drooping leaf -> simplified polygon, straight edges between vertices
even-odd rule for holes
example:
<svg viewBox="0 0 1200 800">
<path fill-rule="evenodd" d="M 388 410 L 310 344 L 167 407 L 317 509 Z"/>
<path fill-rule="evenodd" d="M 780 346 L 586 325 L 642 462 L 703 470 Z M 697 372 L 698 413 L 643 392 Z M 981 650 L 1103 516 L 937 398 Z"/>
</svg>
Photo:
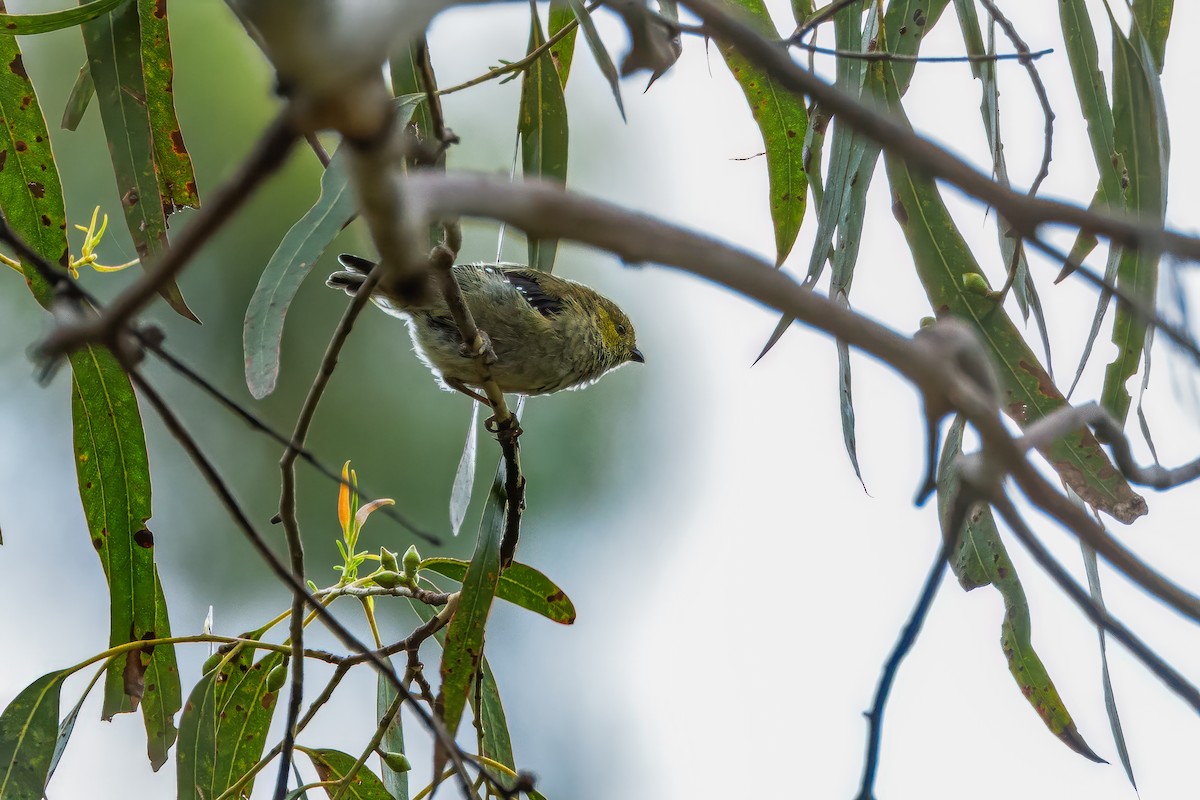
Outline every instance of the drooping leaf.
<svg viewBox="0 0 1200 800">
<path fill-rule="evenodd" d="M 58 736 L 58 718 L 62 682 L 70 673 L 65 670 L 44 675 L 22 690 L 0 715 L 0 798 L 7 800 L 41 800 L 48 778 Z"/>
<path fill-rule="evenodd" d="M 785 90 L 767 73 L 751 64 L 735 47 L 721 44 L 720 51 L 727 65 L 743 92 L 764 143 L 769 186 L 769 206 L 775 234 L 776 264 L 781 265 L 789 254 L 798 235 L 806 207 L 808 179 L 803 167 L 803 145 L 808 125 L 808 117 L 803 97 Z M 762 0 L 727 0 L 729 6 L 740 11 L 743 20 L 767 39 L 778 39 L 779 35 Z"/>
<path fill-rule="evenodd" d="M 0 31 L 8 35 L 28 35 L 52 32 L 75 26 L 94 19 L 109 12 L 127 0 L 93 0 L 58 11 L 32 14 L 16 14 L 0 13 Z"/>
<path fill-rule="evenodd" d="M 1137 786 L 1116 702 L 1115 693 L 1112 685 L 1107 656 L 1107 635 L 1103 626 L 1098 625 L 1097 630 L 1101 660 L 1101 675 L 1105 701 L 1106 713 L 1120 761 L 1132 788 L 1137 792 Z M 1099 568 L 1096 552 L 1081 540 L 1081 548 L 1091 596 L 1093 600 L 1101 609 L 1105 609 L 1099 573 Z"/>
<path fill-rule="evenodd" d="M 166 219 L 155 164 L 155 144 L 147 104 L 147 86 L 142 64 L 142 32 L 138 5 L 130 2 L 81 26 L 91 75 L 96 88 L 96 101 L 100 110 L 127 228 L 144 267 L 167 247 Z M 176 283 L 170 280 L 159 292 L 177 312 L 193 321 L 199 321 L 188 307 Z"/>
<path fill-rule="evenodd" d="M 619 73 L 598 32 L 590 14 L 580 0 L 566 0 L 574 16 L 578 20 L 596 64 L 609 84 L 623 121 L 626 117 L 620 90 Z M 565 74 L 563 84 L 565 88 Z"/>
<path fill-rule="evenodd" d="M 130 381 L 110 351 L 91 345 L 69 356 L 74 376 L 72 414 L 79 489 L 92 542 L 98 551 L 110 589 L 110 645 L 117 645 L 169 631 L 165 601 L 153 565 L 153 537 L 144 526 L 150 515 L 150 478 L 140 414 Z M 65 211 L 61 184 L 51 150 L 49 135 L 36 95 L 23 68 L 19 49 L 14 36 L 0 34 L 0 61 L 10 67 L 0 71 L 0 110 L 7 124 L 0 127 L 0 204 L 9 226 L 48 261 L 65 267 L 68 260 Z M 151 652 L 134 652 L 110 666 L 105 689 L 104 716 L 131 709 L 146 691 L 144 675 L 151 675 L 154 707 L 171 716 L 178 707 L 179 686 L 173 647 L 160 645 Z M 146 718 L 152 755 L 173 742 L 174 730 L 151 709 Z M 31 264 L 24 264 L 26 279 L 37 302 L 48 308 L 53 290 Z"/>
<path fill-rule="evenodd" d="M 990 508 L 980 503 L 969 513 L 950 562 L 953 571 L 965 591 L 992 584 L 1003 598 L 1005 613 L 1001 629 L 1001 645 L 1010 670 L 1022 693 L 1050 731 L 1072 750 L 1093 761 L 1102 762 L 1082 737 L 1032 644 L 1029 606 L 1022 586 L 1002 541 Z M 952 505 L 960 483 L 955 461 L 960 454 L 964 420 L 958 416 L 948 432 L 939 463 L 938 486 L 938 506 L 944 536 L 950 537 L 953 532 L 946 530 Z"/>
<path fill-rule="evenodd" d="M 315 203 L 288 231 L 264 268 L 247 308 L 243 330 L 246 381 L 251 394 L 258 400 L 274 391 L 278 378 L 283 330 L 286 314 L 302 282 L 318 259 L 341 230 L 356 215 L 357 205 L 344 165 L 344 157 L 339 149 L 322 175 L 320 183 L 320 195 Z"/>
<path fill-rule="evenodd" d="M 52 777 L 66 749 L 83 705 L 95 685 L 104 671 L 100 670 L 89 683 L 81 695 L 79 700 L 59 723 L 57 736 L 52 756 L 48 766 L 46 780 L 47 785 Z M 6 796 L 0 788 L 0 797 Z"/>
<path fill-rule="evenodd" d="M 549 51 L 558 72 L 561 86 L 565 89 L 573 62 L 578 26 L 563 36 Z M 547 34 L 548 39 L 552 39 L 569 24 L 576 21 L 577 15 L 568 0 L 550 0 Z"/>
<path fill-rule="evenodd" d="M 273 651 L 254 662 L 255 649 L 237 643 L 216 668 L 203 675 L 190 694 L 181 716 L 177 754 L 177 791 L 179 800 L 211 800 L 238 781 L 261 757 L 278 694 L 268 690 L 267 679 L 273 669 L 285 663 L 283 654 Z M 245 796 L 249 796 L 253 783 L 247 783 L 244 789 Z"/>
<path fill-rule="evenodd" d="M 471 409 L 471 419 L 464 448 L 453 480 L 449 509 L 452 535 L 457 536 L 460 530 L 470 503 L 476 468 L 478 411 L 477 404 L 473 403 Z"/>
<path fill-rule="evenodd" d="M 479 698 L 482 702 L 482 708 L 476 707 L 476 695 L 473 691 L 468 698 L 483 729 L 483 754 L 515 771 L 517 770 L 512 748 L 511 738 L 497 683 L 486 657 L 481 662 L 483 682 L 479 690 Z M 414 600 L 409 600 L 413 610 L 422 621 L 428 623 L 435 613 L 429 606 Z M 435 634 L 435 641 L 444 645 L 445 635 L 444 629 Z M 528 795 L 533 800 L 539 800 L 541 794 L 533 792 Z M 497 780 L 504 781 L 505 777 L 493 771 L 493 775 Z"/>
<path fill-rule="evenodd" d="M 61 183 L 51 147 L 49 135 L 35 90 L 23 66 L 22 55 L 15 36 L 0 34 L 0 62 L 6 66 L 0 70 L 0 112 L 6 124 L 0 126 L 0 206 L 7 222 L 23 240 L 50 262 L 64 268 L 69 264 L 65 211 Z M 51 298 L 51 288 L 30 265 L 24 265 L 26 279 L 38 302 L 48 308 Z"/>
<path fill-rule="evenodd" d="M 1157 73 L 1143 59 L 1143 51 L 1122 32 L 1110 14 L 1113 43 L 1113 108 L 1115 152 L 1120 153 L 1126 165 L 1125 210 L 1132 215 L 1158 222 L 1164 220 L 1166 183 L 1165 126 L 1165 112 L 1157 101 Z M 1136 310 L 1123 303 L 1116 308 L 1112 336 L 1117 354 L 1106 370 L 1100 403 L 1122 424 L 1126 419 L 1132 396 L 1126 384 L 1139 369 L 1149 326 Z M 1117 286 L 1152 308 L 1157 289 L 1159 255 L 1144 248 L 1136 250 L 1123 249 L 1117 268 Z M 1141 41 L 1135 28 L 1134 39 Z"/>
<path fill-rule="evenodd" d="M 153 770 L 157 771 L 168 760 L 169 750 L 176 740 L 175 714 L 182 708 L 182 693 L 174 645 L 156 645 L 153 649 L 153 656 L 146 668 L 142 704 L 144 724 L 147 734 L 147 754 Z M 158 638 L 171 638 L 171 630 L 166 603 L 156 566 L 154 572 L 155 596 L 155 631 Z"/>
<path fill-rule="evenodd" d="M 386 762 L 380 762 L 381 780 L 390 797 L 396 800 L 410 800 L 408 771 L 397 771 L 390 768 Z M 396 713 L 385 731 L 379 745 L 384 752 L 405 753 L 405 742 L 401 714 Z M 392 683 L 377 673 L 376 712 L 377 719 L 381 720 L 391 707 L 396 697 L 396 690 Z M 391 658 L 386 661 L 391 665 Z"/>
<path fill-rule="evenodd" d="M 61 127 L 66 130 L 75 131 L 80 123 L 85 112 L 95 94 L 95 85 L 92 79 L 89 65 L 85 62 L 84 66 L 80 68 L 78 75 L 66 102 L 61 123 Z"/>
<path fill-rule="evenodd" d="M 560 623 L 571 624 L 575 621 L 575 609 L 571 601 L 561 589 L 541 572 L 525 564 L 514 562 L 501 573 L 496 589 L 495 596 Z M 468 562 L 458 559 L 443 557 L 423 559 L 419 569 L 427 569 L 462 583 L 468 570 Z"/>
<path fill-rule="evenodd" d="M 141 639 L 158 638 L 156 577 L 153 558 L 154 537 L 147 525 L 151 515 L 150 476 L 144 435 L 137 403 L 129 378 L 115 357 L 109 351 L 91 346 L 72 355 L 73 385 L 72 404 L 76 466 L 79 489 L 93 546 L 100 557 L 111 595 L 109 645 L 114 646 Z M 104 718 L 136 709 L 143 692 L 144 673 L 152 654 L 133 650 L 111 664 L 105 684 Z"/>
<path fill-rule="evenodd" d="M 326 748 L 314 749 L 297 747 L 309 757 L 321 781 L 339 781 L 349 774 L 358 760 L 354 757 L 340 751 Z M 392 800 L 392 797 L 380 779 L 363 764 L 355 773 L 342 797 L 348 800 Z M 323 787 L 331 799 L 337 792 L 337 788 L 333 786 Z"/>
<path fill-rule="evenodd" d="M 504 502 L 504 469 L 502 465 L 497 473 L 481 523 L 475 551 L 464 577 L 458 607 L 446 631 L 441 669 L 442 686 L 438 698 L 439 713 L 451 737 L 457 731 L 472 683 L 482 659 L 485 626 L 496 591 L 500 572 L 500 558 L 499 547 L 505 525 Z"/>
<path fill-rule="evenodd" d="M 978 278 L 967 283 L 987 285 L 975 259 L 944 204 L 933 180 L 910 170 L 907 163 L 885 153 L 885 162 L 893 197 L 893 212 L 908 242 L 916 270 L 935 312 L 940 316 L 950 314 L 967 322 L 978 332 L 996 366 L 1002 392 L 1002 410 L 1024 427 L 1067 403 L 990 290 L 983 294 L 964 284 L 967 274 Z M 1089 432 L 1055 442 L 1042 452 L 1063 480 L 1090 504 L 1127 524 L 1146 513 L 1146 501 L 1133 491 Z M 891 109 L 898 115 L 903 113 L 897 101 Z"/>
<path fill-rule="evenodd" d="M 548 52 L 534 60 L 524 73 L 519 110 L 518 133 L 521 144 L 522 169 L 524 177 L 565 182 L 567 171 L 568 145 L 568 124 L 566 107 L 559 75 Z M 529 263 L 531 267 L 545 271 L 552 271 L 557 248 L 557 239 L 531 239 L 528 244 Z M 545 42 L 536 5 L 531 4 L 531 27 L 527 52 L 532 52 Z"/>
<path fill-rule="evenodd" d="M 319 197 L 314 204 L 287 232 L 265 267 L 247 308 L 243 330 L 246 381 L 251 394 L 258 400 L 272 393 L 278 381 L 283 330 L 286 315 L 301 284 L 317 261 L 344 227 L 354 218 L 357 212 L 357 200 L 350 184 L 344 163 L 345 157 L 338 148 L 321 177 Z M 425 106 L 423 92 L 397 98 L 396 125 L 407 125 L 417 110 Z"/>
<path fill-rule="evenodd" d="M 154 153 L 154 165 L 159 187 L 159 193 L 167 216 L 182 207 L 198 208 L 200 203 L 192 161 L 185 144 L 180 124 L 176 115 L 173 92 L 173 78 L 174 72 L 166 4 L 163 0 L 137 0 L 140 19 L 142 53 L 141 57 Z"/>
</svg>

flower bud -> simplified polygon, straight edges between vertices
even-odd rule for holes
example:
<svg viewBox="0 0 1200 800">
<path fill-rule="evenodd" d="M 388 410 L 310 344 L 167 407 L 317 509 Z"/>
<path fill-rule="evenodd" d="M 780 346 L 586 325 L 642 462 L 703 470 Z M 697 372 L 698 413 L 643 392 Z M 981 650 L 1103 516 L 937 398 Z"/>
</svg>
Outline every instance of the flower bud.
<svg viewBox="0 0 1200 800">
<path fill-rule="evenodd" d="M 398 773 L 402 773 L 411 770 L 411 763 L 404 753 L 386 751 L 380 753 L 382 759 L 389 769 Z"/>
<path fill-rule="evenodd" d="M 397 554 L 381 546 L 379 556 L 381 565 L 383 569 L 395 572 L 398 572 L 400 569 L 397 558 Z"/>
<path fill-rule="evenodd" d="M 405 577 L 412 581 L 416 580 L 419 567 L 422 560 L 414 545 L 410 545 L 403 557 L 403 570 Z"/>
<path fill-rule="evenodd" d="M 268 692 L 277 692 L 284 686 L 287 680 L 288 672 L 288 667 L 286 662 L 275 666 L 269 673 L 267 679 L 266 684 Z"/>
<path fill-rule="evenodd" d="M 373 574 L 369 577 L 378 585 L 385 588 L 395 588 L 405 583 L 403 576 L 395 571 L 384 570 Z"/>
</svg>

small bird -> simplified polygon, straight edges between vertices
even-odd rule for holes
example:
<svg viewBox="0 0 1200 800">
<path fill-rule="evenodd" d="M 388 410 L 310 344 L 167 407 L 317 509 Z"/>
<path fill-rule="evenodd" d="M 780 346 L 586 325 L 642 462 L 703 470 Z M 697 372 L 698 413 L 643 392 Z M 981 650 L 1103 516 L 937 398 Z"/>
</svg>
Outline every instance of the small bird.
<svg viewBox="0 0 1200 800">
<path fill-rule="evenodd" d="M 461 335 L 440 292 L 428 292 L 433 299 L 425 306 L 406 305 L 378 288 L 370 299 L 387 313 L 407 320 L 416 352 L 446 390 L 461 392 L 489 405 L 487 398 L 478 392 L 489 375 L 503 393 L 536 395 L 589 386 L 608 372 L 630 362 L 644 363 L 630 319 L 615 303 L 585 285 L 524 266 L 505 263 L 456 264 L 452 269 L 477 327 L 487 333 L 497 360 L 493 364 L 465 353 Z M 344 269 L 329 276 L 327 286 L 354 295 L 375 263 L 355 255 L 341 254 L 338 262 Z"/>
</svg>

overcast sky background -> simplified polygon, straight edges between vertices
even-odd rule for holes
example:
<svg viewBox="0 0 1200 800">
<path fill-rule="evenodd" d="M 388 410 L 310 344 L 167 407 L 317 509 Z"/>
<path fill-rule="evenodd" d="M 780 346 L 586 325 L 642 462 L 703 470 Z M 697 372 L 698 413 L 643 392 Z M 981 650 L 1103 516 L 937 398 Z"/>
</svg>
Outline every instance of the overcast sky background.
<svg viewBox="0 0 1200 800">
<path fill-rule="evenodd" d="M 833 342 L 794 328 L 761 364 L 749 366 L 776 323 L 774 314 L 705 283 L 660 268 L 626 269 L 610 257 L 563 245 L 556 270 L 604 291 L 631 314 L 648 364 L 625 368 L 587 391 L 531 400 L 523 421 L 530 496 L 520 557 L 558 581 L 578 606 L 578 623 L 567 629 L 498 602 L 488 640 L 521 767 L 533 770 L 549 798 L 852 797 L 858 787 L 869 707 L 879 673 L 941 542 L 934 511 L 910 504 L 923 463 L 922 423 L 914 390 L 874 360 L 855 358 L 854 387 L 865 494 L 842 451 Z M 917 647 L 902 667 L 888 711 L 877 790 L 879 797 L 1134 796 L 1121 771 L 1105 717 L 1095 631 L 1011 541 L 1006 540 L 1032 606 L 1034 643 L 1088 743 L 1114 765 L 1093 765 L 1054 740 L 1019 693 L 998 645 L 1003 603 L 989 587 L 965 595 L 948 576 Z M 0 528 L 0 578 L 10 597 L 0 634 L 12 655 L 0 671 L 0 704 L 41 674 L 101 651 L 108 637 L 103 582 L 74 493 L 67 375 L 39 388 L 24 350 L 49 324 L 11 274 L 0 292 Z M 644 95 L 645 75 L 623 81 L 627 125 L 581 41 L 567 93 L 571 130 L 570 186 L 632 206 L 774 257 L 764 166 L 757 131 L 718 53 L 689 38 L 677 66 Z M 364 483 L 440 530 L 469 412 L 465 399 L 436 391 L 395 320 L 367 313 L 317 419 L 312 447 L 332 465 L 353 458 Z M 211 603 L 222 634 L 254 627 L 288 603 L 157 421 L 148 418 L 158 556 L 176 634 L 196 632 Z M 172 3 L 176 102 L 204 195 L 229 175 L 274 110 L 270 72 L 221 3 Z M 176 322 L 158 305 L 170 345 L 245 402 L 239 325 L 258 273 L 292 221 L 315 199 L 319 165 L 302 151 L 186 274 L 181 283 L 205 327 Z M 1114 643 L 1109 654 L 1120 711 L 1143 799 L 1175 797 L 1195 786 L 1196 716 Z M 156 776 L 147 768 L 140 718 L 98 723 L 98 695 L 88 702 L 49 797 L 171 796 L 173 761 Z M 1039 66 L 1058 116 L 1048 195 L 1087 203 L 1096 178 L 1054 14 L 1046 4 L 1005 4 L 1032 49 L 1056 48 Z M 907 333 L 929 312 L 879 172 L 851 299 L 857 309 Z M 149 373 L 181 407 L 264 530 L 278 498 L 277 447 L 255 437 L 160 368 Z M 439 16 L 430 34 L 440 84 L 455 84 L 525 52 L 529 10 L 509 3 Z M 981 165 L 989 162 L 978 110 L 980 91 L 965 64 L 921 65 L 905 104 L 917 129 Z M 1188 48 L 1200 9 L 1179 3 L 1163 81 L 1174 142 L 1169 220 L 1190 231 L 1197 209 L 1194 84 Z M 345 299 L 319 285 L 333 260 L 324 258 L 290 314 L 279 393 L 257 408 L 287 428 Z M 451 154 L 450 168 L 508 172 L 520 82 L 448 96 L 447 122 L 464 140 Z M 1115 534 L 1183 586 L 1200 586 L 1194 488 L 1147 495 L 1151 515 Z M 1187 364 L 1160 342 L 1146 405 L 1163 463 L 1176 465 L 1200 451 Z M 94 108 L 77 134 L 52 131 L 72 221 L 83 221 L 97 203 L 115 217 L 120 206 Z M 1200 676 L 1196 630 L 1105 569 L 1108 606 L 1187 675 Z M 1048 311 L 1059 383 L 1069 383 L 1095 304 L 1094 292 L 1075 281 L 1052 285 L 1058 266 L 1036 261 L 1033 270 Z M 1000 67 L 1006 154 L 1015 184 L 1026 186 L 1040 159 L 1042 119 L 1021 66 Z M 305 736 L 305 743 L 359 752 L 369 734 L 375 684 L 366 673 L 347 683 Z M 56 121 L 83 55 L 76 31 L 21 41 L 48 120 Z M 314 580 L 332 583 L 336 488 L 305 471 L 301 512 Z M 947 199 L 994 285 L 1002 281 L 992 215 L 947 189 Z M 1078 545 L 1052 523 L 1033 513 L 1036 531 L 1082 582 Z M 957 55 L 961 41 L 951 7 L 923 46 L 926 55 Z M 1105 329 L 1076 398 L 1096 398 L 1111 348 Z M 366 548 L 408 546 L 403 531 L 374 519 L 363 534 Z M 494 258 L 496 227 L 473 225 L 463 259 Z M 786 269 L 803 275 L 816 223 L 811 210 Z M 600 12 L 596 23 L 615 56 L 624 52 L 625 35 L 614 15 Z M 132 257 L 119 223 L 100 251 L 108 263 Z M 185 694 L 208 651 L 180 650 Z M 408 725 L 411 754 L 422 776 L 428 750 L 423 732 Z M 88 275 L 87 285 L 109 296 L 132 278 Z M 490 477 L 495 447 L 481 442 L 480 486 Z M 362 231 L 350 230 L 333 249 L 367 249 Z M 385 628 L 399 637 L 412 623 L 405 614 L 385 615 Z M 770 4 L 781 31 L 793 27 L 786 3 Z M 83 687 L 78 678 L 64 692 L 64 711 Z M 520 259 L 525 245 L 511 235 L 506 256 Z M 1095 7 L 1101 49 L 1108 50 L 1100 4 Z M 40 3 L 13 1 L 9 11 L 45 10 Z M 469 553 L 472 519 L 455 551 Z"/>
</svg>

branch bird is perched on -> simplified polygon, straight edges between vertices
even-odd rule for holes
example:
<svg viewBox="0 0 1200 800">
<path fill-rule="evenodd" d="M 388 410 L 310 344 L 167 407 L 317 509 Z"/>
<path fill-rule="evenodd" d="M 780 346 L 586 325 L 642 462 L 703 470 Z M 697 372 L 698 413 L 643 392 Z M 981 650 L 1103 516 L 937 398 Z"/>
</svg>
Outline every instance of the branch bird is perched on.
<svg viewBox="0 0 1200 800">
<path fill-rule="evenodd" d="M 584 285 L 518 264 L 457 264 L 452 269 L 476 325 L 487 333 L 497 360 L 491 364 L 465 353 L 461 335 L 440 292 L 431 290 L 432 301 L 422 306 L 405 305 L 378 288 L 370 299 L 389 314 L 406 319 L 417 354 L 434 373 L 443 389 L 459 391 L 488 405 L 487 398 L 477 392 L 489 376 L 503 393 L 535 395 L 588 386 L 610 371 L 629 362 L 645 363 L 629 318 L 615 303 Z M 354 295 L 375 263 L 344 253 L 338 259 L 344 270 L 331 274 L 326 285 Z"/>
</svg>

